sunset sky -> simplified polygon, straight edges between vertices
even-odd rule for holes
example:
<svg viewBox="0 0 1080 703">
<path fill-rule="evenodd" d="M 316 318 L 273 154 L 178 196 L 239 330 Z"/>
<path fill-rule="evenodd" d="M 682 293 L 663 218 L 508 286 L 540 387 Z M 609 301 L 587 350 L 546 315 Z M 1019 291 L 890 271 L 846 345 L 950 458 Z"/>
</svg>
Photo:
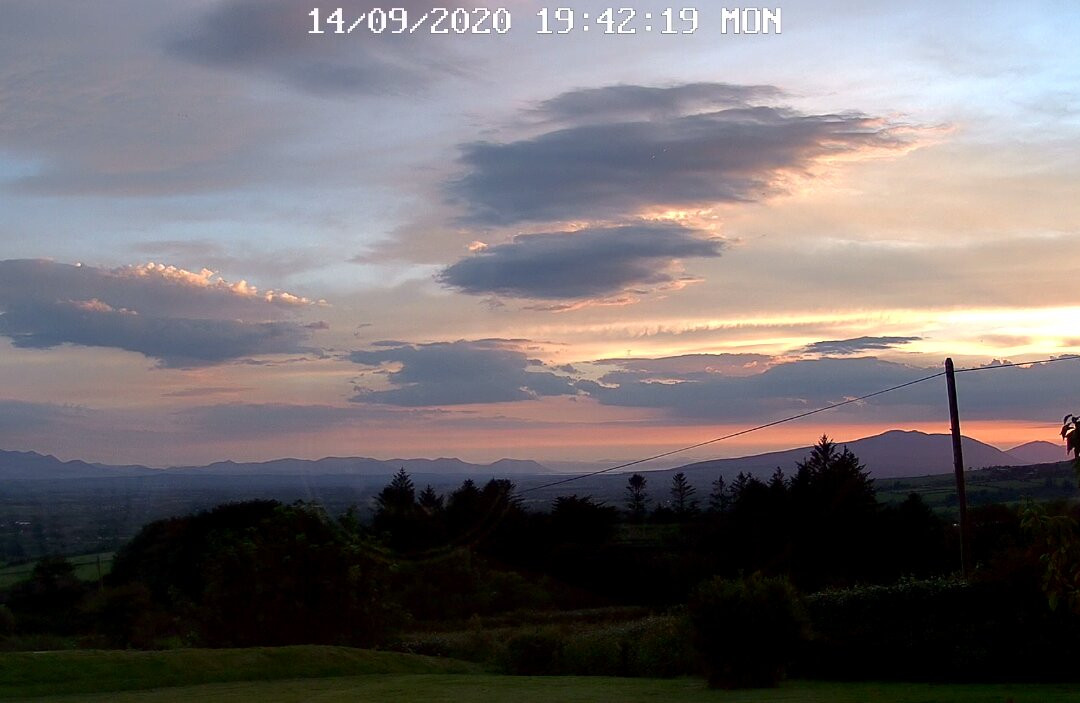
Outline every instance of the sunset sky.
<svg viewBox="0 0 1080 703">
<path fill-rule="evenodd" d="M 697 32 L 668 35 L 644 31 L 646 11 L 656 18 L 667 6 L 635 1 L 637 35 L 608 35 L 592 20 L 608 5 L 576 1 L 578 25 L 570 34 L 538 35 L 540 3 L 500 0 L 514 20 L 506 34 L 309 34 L 313 7 L 355 18 L 373 4 L 287 0 L 95 1 L 1 0 L 0 5 L 0 449 L 41 451 L 69 459 L 154 465 L 337 455 L 617 461 L 672 449 L 936 373 L 948 355 L 962 368 L 1080 354 L 1080 7 L 1077 3 L 781 1 L 782 34 L 721 34 L 719 4 L 699 3 Z M 1062 415 L 1080 410 L 1080 360 L 965 374 L 958 379 L 964 433 L 1005 448 L 1031 440 L 1057 441 Z M 808 445 L 824 431 L 843 441 L 894 428 L 948 432 L 944 380 L 938 380 L 690 453 L 684 461 Z M 432 4 L 395 0 L 415 19 Z"/>
</svg>

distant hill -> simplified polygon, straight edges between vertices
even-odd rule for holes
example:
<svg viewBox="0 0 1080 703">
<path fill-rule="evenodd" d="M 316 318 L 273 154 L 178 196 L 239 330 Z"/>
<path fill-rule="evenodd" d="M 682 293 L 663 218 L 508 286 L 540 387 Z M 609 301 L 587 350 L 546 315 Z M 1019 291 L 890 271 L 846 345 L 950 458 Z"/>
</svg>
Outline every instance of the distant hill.
<svg viewBox="0 0 1080 703">
<path fill-rule="evenodd" d="M 1008 450 L 1008 454 L 1014 457 L 1024 464 L 1033 464 L 1065 461 L 1069 458 L 1063 443 L 1059 444 L 1045 441 L 1034 441 L 1017 446 Z"/>
<path fill-rule="evenodd" d="M 502 459 L 490 464 L 474 464 L 455 458 L 381 460 L 367 457 L 328 457 L 316 460 L 286 458 L 263 462 L 219 462 L 204 466 L 188 466 L 154 469 L 141 466 L 112 466 L 81 461 L 62 461 L 52 456 L 29 452 L 0 451 L 0 480 L 48 480 L 133 477 L 156 477 L 162 479 L 212 481 L 217 478 L 288 477 L 356 479 L 391 475 L 401 468 L 415 476 L 458 480 L 470 476 L 480 479 L 495 477 L 536 478 L 538 483 L 554 473 L 549 467 L 532 460 Z M 948 473 L 953 469 L 951 435 L 894 430 L 840 444 L 852 450 L 876 478 L 899 478 Z M 778 466 L 790 475 L 811 450 L 809 446 L 794 449 L 744 457 L 697 462 L 666 470 L 649 472 L 659 474 L 685 471 L 696 484 L 718 476 L 733 477 L 741 471 L 767 478 Z M 1014 466 L 1062 461 L 1067 458 L 1061 446 L 1048 442 L 1031 442 L 1005 452 L 966 436 L 963 443 L 965 466 L 970 469 L 994 466 Z M 583 474 L 596 469 L 592 464 L 580 464 Z"/>
<path fill-rule="evenodd" d="M 838 444 L 848 447 L 869 469 L 873 477 L 881 478 L 909 477 L 952 472 L 953 468 L 951 436 L 947 434 L 929 434 L 917 431 L 894 430 L 877 435 Z M 790 476 L 797 464 L 808 456 L 811 446 L 795 449 L 739 458 L 723 459 L 692 463 L 667 472 L 685 471 L 691 479 L 695 473 L 722 475 L 727 479 L 742 471 L 761 477 L 769 476 L 778 466 Z M 962 437 L 962 448 L 966 469 L 1034 463 L 1016 457 L 972 438 Z"/>
<path fill-rule="evenodd" d="M 308 460 L 287 458 L 264 462 L 242 463 L 226 461 L 203 466 L 173 467 L 166 469 L 154 469 L 141 466 L 112 466 L 81 461 L 61 461 L 55 457 L 34 452 L 0 451 L 0 480 L 51 480 L 128 477 L 214 477 L 231 478 L 249 476 L 331 476 L 350 477 L 391 475 L 403 467 L 410 474 L 459 476 L 470 475 L 486 478 L 508 476 L 549 474 L 549 469 L 536 461 L 503 459 L 490 464 L 472 464 L 455 458 L 382 460 L 360 457 L 330 457 L 317 460 Z"/>
<path fill-rule="evenodd" d="M 29 480 L 40 479 L 53 480 L 77 478 L 106 478 L 157 475 L 159 470 L 138 466 L 111 466 L 89 463 L 77 460 L 63 461 L 51 455 L 44 455 L 34 452 L 0 451 L 0 479 L 15 480 Z"/>
</svg>

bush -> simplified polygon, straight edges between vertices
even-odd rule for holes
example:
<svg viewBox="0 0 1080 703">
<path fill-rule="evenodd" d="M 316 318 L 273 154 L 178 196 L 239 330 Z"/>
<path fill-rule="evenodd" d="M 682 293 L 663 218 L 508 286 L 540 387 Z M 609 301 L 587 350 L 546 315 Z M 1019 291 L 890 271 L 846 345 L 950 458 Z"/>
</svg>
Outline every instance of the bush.
<svg viewBox="0 0 1080 703">
<path fill-rule="evenodd" d="M 775 686 L 783 676 L 787 666 L 806 633 L 806 621 L 797 592 L 787 579 L 755 576 L 734 580 L 715 578 L 700 585 L 692 595 L 688 607 L 694 641 L 710 686 L 728 688 Z"/>
<path fill-rule="evenodd" d="M 562 641 L 556 634 L 538 630 L 533 632 L 519 634 L 511 638 L 506 645 L 504 668 L 508 673 L 516 675 L 548 675 L 557 673 L 562 647 Z"/>
<path fill-rule="evenodd" d="M 905 580 L 889 586 L 867 586 L 817 593 L 806 599 L 815 634 L 801 658 L 799 676 L 840 678 L 863 677 L 916 680 L 1032 680 L 1067 679 L 1074 676 L 1075 662 L 1080 655 L 1080 618 L 1070 614 L 1051 612 L 1035 580 L 963 581 L 945 579 Z"/>
<path fill-rule="evenodd" d="M 663 616 L 587 630 L 571 635 L 562 649 L 561 674 L 594 675 L 664 678 L 695 673 L 688 629 L 684 617 Z"/>
<path fill-rule="evenodd" d="M 7 606 L 0 604 L 0 637 L 8 637 L 14 634 L 16 625 L 15 618 L 12 612 Z"/>
<path fill-rule="evenodd" d="M 586 675 L 652 677 L 670 677 L 698 673 L 690 641 L 689 626 L 683 616 L 652 616 L 620 621 L 605 619 L 621 614 L 615 611 L 579 611 L 568 613 L 531 614 L 541 620 L 530 625 L 503 626 L 486 629 L 479 625 L 467 630 L 437 633 L 415 633 L 393 644 L 392 648 L 398 651 L 447 657 L 482 663 L 505 672 L 535 675 Z"/>
</svg>

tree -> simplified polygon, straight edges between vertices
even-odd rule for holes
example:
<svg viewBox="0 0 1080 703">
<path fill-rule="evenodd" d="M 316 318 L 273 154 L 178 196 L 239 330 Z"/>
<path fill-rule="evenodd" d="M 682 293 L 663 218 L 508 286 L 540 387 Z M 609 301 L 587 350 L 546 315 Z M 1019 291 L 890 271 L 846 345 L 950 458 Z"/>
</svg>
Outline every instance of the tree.
<svg viewBox="0 0 1080 703">
<path fill-rule="evenodd" d="M 804 461 L 799 462 L 789 490 L 792 521 L 792 555 L 801 586 L 814 589 L 829 584 L 849 582 L 861 573 L 868 558 L 877 546 L 872 537 L 879 512 L 873 481 L 865 467 L 846 446 L 841 450 L 824 434 Z"/>
<path fill-rule="evenodd" d="M 420 494 L 417 500 L 418 505 L 427 515 L 432 516 L 442 513 L 444 501 L 443 497 L 435 492 L 432 486 L 429 483 Z"/>
<path fill-rule="evenodd" d="M 410 477 L 402 466 L 394 476 L 389 484 L 383 488 L 376 497 L 377 511 L 398 515 L 411 513 L 416 504 L 415 499 L 415 489 Z"/>
<path fill-rule="evenodd" d="M 876 492 L 867 469 L 845 445 L 842 451 L 837 451 L 837 445 L 823 434 L 806 460 L 797 463 L 797 472 L 791 482 L 792 492 L 801 497 L 835 509 L 840 508 L 857 512 L 872 511 L 876 506 Z"/>
<path fill-rule="evenodd" d="M 645 517 L 647 510 L 647 494 L 646 489 L 647 481 L 645 477 L 638 473 L 634 473 L 628 480 L 627 489 L 628 494 L 627 503 L 628 511 L 632 522 L 641 522 Z"/>
<path fill-rule="evenodd" d="M 698 502 L 691 497 L 696 493 L 696 488 L 691 485 L 683 472 L 678 472 L 672 478 L 671 496 L 672 502 L 672 508 L 676 516 L 681 519 L 686 518 L 698 512 Z"/>
<path fill-rule="evenodd" d="M 709 511 L 717 513 L 723 513 L 727 511 L 730 503 L 730 498 L 727 492 L 727 487 L 724 478 L 721 476 L 712 482 L 712 490 L 709 496 Z"/>
<path fill-rule="evenodd" d="M 380 640 L 395 614 L 384 565 L 354 535 L 349 533 L 317 507 L 301 504 L 285 506 L 271 500 L 224 505 L 196 515 L 150 523 L 116 554 L 106 586 L 127 590 L 126 602 L 133 605 L 149 600 L 169 634 L 214 647 L 324 643 L 368 645 Z"/>
<path fill-rule="evenodd" d="M 402 467 L 375 498 L 376 508 L 372 523 L 373 529 L 378 533 L 385 535 L 390 546 L 399 551 L 408 551 L 418 548 L 422 541 L 421 510 L 416 501 L 414 486 L 407 472 Z"/>
<path fill-rule="evenodd" d="M 599 502 L 588 496 L 569 495 L 556 497 L 551 514 L 551 533 L 557 542 L 577 544 L 599 544 L 611 538 L 618 518 L 617 509 Z"/>
</svg>

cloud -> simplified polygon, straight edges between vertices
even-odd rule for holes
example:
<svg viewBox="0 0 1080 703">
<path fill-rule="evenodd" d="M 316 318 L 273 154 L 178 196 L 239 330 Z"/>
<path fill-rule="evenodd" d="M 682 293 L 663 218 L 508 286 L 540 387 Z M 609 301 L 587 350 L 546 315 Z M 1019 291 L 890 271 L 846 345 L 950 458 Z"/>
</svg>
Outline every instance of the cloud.
<svg viewBox="0 0 1080 703">
<path fill-rule="evenodd" d="M 572 90 L 541 102 L 534 110 L 538 115 L 553 120 L 567 120 L 578 124 L 591 120 L 626 120 L 668 118 L 709 109 L 736 107 L 745 107 L 763 100 L 779 98 L 783 93 L 778 88 L 765 85 L 749 86 L 720 83 L 699 82 L 668 87 L 655 87 L 632 85 L 618 85 Z"/>
<path fill-rule="evenodd" d="M 604 405 L 658 409 L 675 418 L 750 423 L 769 421 L 866 395 L 935 374 L 941 370 L 885 361 L 872 357 L 807 359 L 788 362 L 781 358 L 746 359 L 748 366 L 737 357 L 754 355 L 699 355 L 653 359 L 603 360 L 595 363 L 621 367 L 600 377 L 598 381 L 578 380 L 576 388 Z M 980 370 L 959 372 L 957 384 L 963 420 L 1025 420 L 1054 423 L 1074 405 L 1078 362 L 1065 360 L 1055 363 L 1010 368 L 992 363 Z M 898 423 L 948 419 L 944 379 L 938 378 L 840 408 L 835 413 L 850 420 Z"/>
<path fill-rule="evenodd" d="M 397 93 L 425 84 L 433 75 L 454 73 L 453 69 L 428 48 L 421 35 L 372 34 L 363 23 L 357 31 L 343 35 L 335 35 L 333 27 L 323 24 L 324 34 L 310 34 L 312 5 L 298 0 L 231 0 L 216 5 L 172 36 L 166 45 L 170 53 L 191 62 L 213 67 L 261 73 L 281 81 L 295 89 L 316 95 L 333 96 L 346 94 Z M 413 0 L 398 0 L 393 7 L 405 9 L 415 20 L 432 8 L 432 3 Z M 372 9 L 369 5 L 353 3 L 341 6 L 346 29 L 362 14 Z M 322 8 L 324 20 L 334 9 Z"/>
<path fill-rule="evenodd" d="M 621 371 L 609 373 L 605 378 L 609 381 L 613 380 L 616 374 L 625 373 L 627 379 L 640 380 L 644 377 L 651 377 L 657 380 L 672 378 L 686 380 L 692 377 L 711 378 L 714 373 L 729 376 L 744 376 L 757 374 L 776 363 L 776 358 L 764 354 L 744 353 L 723 353 L 721 354 L 691 354 L 672 357 L 650 358 L 606 359 L 595 363 L 609 366 L 613 365 L 619 367 Z"/>
<path fill-rule="evenodd" d="M 477 248 L 472 255 L 445 268 L 437 277 L 443 284 L 473 295 L 490 295 L 547 300 L 576 300 L 616 295 L 634 287 L 671 285 L 683 279 L 676 265 L 679 259 L 694 257 L 719 257 L 723 247 L 721 240 L 701 238 L 700 233 L 677 225 L 641 224 L 617 227 L 591 228 L 577 231 L 518 235 L 510 243 Z"/>
<path fill-rule="evenodd" d="M 806 173 L 818 159 L 874 149 L 903 147 L 910 142 L 902 129 L 877 118 L 856 114 L 804 114 L 791 109 L 741 105 L 705 112 L 688 112 L 689 108 L 713 102 L 766 97 L 770 88 L 762 86 L 742 88 L 720 83 L 658 88 L 624 85 L 562 94 L 541 105 L 540 110 L 570 122 L 567 126 L 511 142 L 475 142 L 462 145 L 460 161 L 465 174 L 447 186 L 452 197 L 463 202 L 469 223 L 487 225 L 573 220 L 620 219 L 651 207 L 707 207 L 718 203 L 756 201 L 784 191 L 780 179 L 789 172 Z M 626 115 L 602 103 L 626 107 Z"/>
<path fill-rule="evenodd" d="M 443 342 L 429 344 L 381 346 L 373 350 L 353 352 L 348 358 L 355 363 L 371 367 L 387 366 L 384 372 L 392 388 L 381 391 L 358 387 L 353 401 L 412 407 L 458 405 L 508 402 L 534 399 L 543 396 L 571 396 L 577 393 L 572 379 L 544 370 L 529 370 L 544 367 L 520 349 L 520 340 L 487 340 Z"/>
<path fill-rule="evenodd" d="M 815 342 L 804 347 L 803 351 L 807 353 L 815 353 L 827 355 L 847 355 L 860 353 L 865 351 L 889 349 L 916 341 L 920 341 L 922 337 L 874 336 L 863 336 L 857 338 L 842 340 L 831 340 Z"/>
<path fill-rule="evenodd" d="M 184 367 L 218 363 L 252 355 L 312 352 L 305 344 L 311 331 L 295 321 L 281 320 L 317 303 L 292 293 L 270 290 L 262 291 L 244 281 L 230 283 L 205 270 L 197 273 L 158 264 L 109 269 L 39 260 L 0 260 L 0 335 L 8 336 L 16 347 L 45 349 L 67 343 L 86 346 L 108 347 L 134 351 L 158 360 L 163 366 Z"/>
<path fill-rule="evenodd" d="M 770 420 L 861 396 L 928 375 L 927 369 L 868 358 L 806 360 L 790 362 L 774 361 L 757 374 L 703 372 L 700 367 L 679 371 L 675 359 L 658 359 L 660 369 L 668 365 L 667 373 L 657 373 L 658 368 L 633 367 L 603 375 L 598 382 L 580 381 L 577 387 L 605 405 L 664 409 L 675 417 L 741 422 Z M 936 410 L 934 389 L 918 386 L 903 394 L 883 396 L 881 402 L 887 404 L 911 404 L 928 406 Z M 722 368 L 726 365 L 724 355 L 717 355 L 716 366 Z M 709 355 L 696 355 L 696 362 L 703 365 Z"/>
</svg>

